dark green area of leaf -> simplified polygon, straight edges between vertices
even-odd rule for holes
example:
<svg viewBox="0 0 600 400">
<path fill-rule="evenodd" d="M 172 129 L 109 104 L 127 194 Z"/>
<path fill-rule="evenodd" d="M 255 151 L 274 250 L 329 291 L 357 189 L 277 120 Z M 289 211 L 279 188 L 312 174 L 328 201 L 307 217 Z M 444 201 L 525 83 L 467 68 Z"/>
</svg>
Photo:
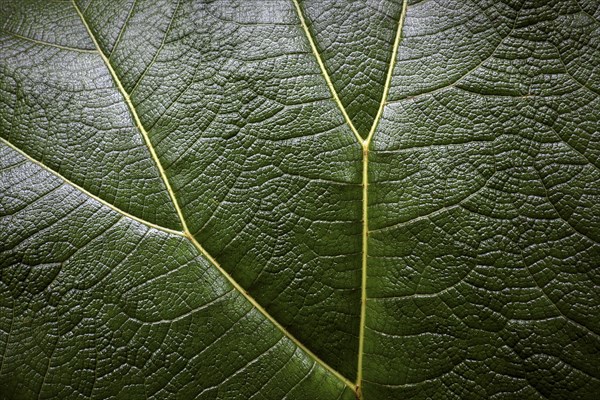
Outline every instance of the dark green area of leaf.
<svg viewBox="0 0 600 400">
<path fill-rule="evenodd" d="M 29 0 L 0 2 L 0 399 L 324 399 L 595 399 L 600 390 L 600 67 L 600 5 L 595 0 L 425 0 L 316 1 L 92 0 L 56 1 Z"/>
</svg>

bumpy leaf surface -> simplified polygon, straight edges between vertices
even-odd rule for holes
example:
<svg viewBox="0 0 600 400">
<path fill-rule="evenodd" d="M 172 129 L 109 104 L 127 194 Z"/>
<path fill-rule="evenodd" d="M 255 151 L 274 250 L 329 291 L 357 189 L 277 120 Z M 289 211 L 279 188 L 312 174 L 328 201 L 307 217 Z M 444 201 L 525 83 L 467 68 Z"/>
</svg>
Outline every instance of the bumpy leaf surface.
<svg viewBox="0 0 600 400">
<path fill-rule="evenodd" d="M 600 8 L 596 0 L 336 0 L 63 0 L 0 1 L 0 398 L 189 399 L 560 399 L 593 399 L 600 391 Z"/>
</svg>

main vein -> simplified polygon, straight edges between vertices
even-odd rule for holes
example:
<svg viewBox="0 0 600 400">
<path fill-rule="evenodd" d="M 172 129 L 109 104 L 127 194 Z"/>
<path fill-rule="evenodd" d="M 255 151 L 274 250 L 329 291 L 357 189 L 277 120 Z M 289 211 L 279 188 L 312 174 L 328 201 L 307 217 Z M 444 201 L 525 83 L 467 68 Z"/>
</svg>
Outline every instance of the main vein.
<svg viewBox="0 0 600 400">
<path fill-rule="evenodd" d="M 362 398 L 360 389 L 363 375 L 363 365 L 364 345 L 366 321 L 367 291 L 367 284 L 368 274 L 367 270 L 368 262 L 368 242 L 369 230 L 368 207 L 368 190 L 369 182 L 368 177 L 369 147 L 382 116 L 389 94 L 399 46 L 407 8 L 407 0 L 403 0 L 402 8 L 399 19 L 391 56 L 382 95 L 377 113 L 366 139 L 361 142 L 363 153 L 363 165 L 362 184 L 363 192 L 362 201 L 363 205 L 362 210 L 362 220 L 363 224 L 362 239 L 361 309 L 360 320 L 359 343 L 356 384 L 358 393 Z"/>
<path fill-rule="evenodd" d="M 346 385 L 352 388 L 354 384 L 322 360 L 315 354 L 305 346 L 296 338 L 272 316 L 236 281 L 233 278 L 200 244 L 189 230 L 178 200 L 160 160 L 150 140 L 149 136 L 140 119 L 136 109 L 131 100 L 129 93 L 127 93 L 109 60 L 102 50 L 97 41 L 81 10 L 74 0 L 72 0 L 73 5 L 86 29 L 97 50 L 110 73 L 119 91 L 124 98 L 137 127 L 143 137 L 145 143 L 158 170 L 171 199 L 181 223 L 184 235 L 208 261 L 212 263 L 229 282 L 238 291 L 261 313 L 277 328 L 298 347 L 303 350 L 306 354 Z"/>
<path fill-rule="evenodd" d="M 355 389 L 359 397 L 362 398 L 360 387 L 362 382 L 363 370 L 364 341 L 366 320 L 368 247 L 369 226 L 368 219 L 368 190 L 369 182 L 368 177 L 369 147 L 382 116 L 388 98 L 399 46 L 407 8 L 407 0 L 403 1 L 402 7 L 394 40 L 391 57 L 387 72 L 382 95 L 376 116 L 370 129 L 367 138 L 363 139 L 356 129 L 338 95 L 316 45 L 298 0 L 293 0 L 301 25 L 323 76 L 332 95 L 348 126 L 356 138 L 362 149 L 362 249 L 361 272 L 361 306 L 359 332 L 359 343 L 357 369 L 357 376 Z"/>
</svg>

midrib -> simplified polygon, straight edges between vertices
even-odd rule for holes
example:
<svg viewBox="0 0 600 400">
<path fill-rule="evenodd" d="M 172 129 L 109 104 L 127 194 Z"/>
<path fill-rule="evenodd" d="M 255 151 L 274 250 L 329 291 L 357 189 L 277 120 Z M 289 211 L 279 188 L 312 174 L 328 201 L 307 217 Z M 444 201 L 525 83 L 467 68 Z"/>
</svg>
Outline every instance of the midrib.
<svg viewBox="0 0 600 400">
<path fill-rule="evenodd" d="M 382 95 L 376 116 L 367 136 L 364 140 L 354 125 L 340 99 L 318 50 L 298 0 L 293 0 L 301 25 L 324 78 L 335 102 L 340 110 L 348 126 L 356 138 L 362 149 L 362 246 L 361 277 L 361 306 L 359 332 L 359 343 L 357 367 L 357 376 L 355 384 L 355 390 L 358 398 L 362 399 L 361 385 L 363 376 L 364 341 L 366 320 L 368 250 L 369 223 L 368 212 L 368 203 L 369 181 L 368 177 L 369 149 L 372 139 L 382 117 L 389 93 L 394 69 L 400 43 L 402 30 L 407 10 L 407 0 L 403 0 L 402 7 L 394 40 L 390 61 L 387 72 Z"/>
</svg>

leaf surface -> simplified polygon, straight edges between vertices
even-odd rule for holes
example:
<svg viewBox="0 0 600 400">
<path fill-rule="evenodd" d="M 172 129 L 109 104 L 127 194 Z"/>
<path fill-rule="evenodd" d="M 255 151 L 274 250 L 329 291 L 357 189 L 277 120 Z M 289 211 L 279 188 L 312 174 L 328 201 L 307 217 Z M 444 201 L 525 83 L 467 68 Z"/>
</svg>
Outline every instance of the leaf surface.
<svg viewBox="0 0 600 400">
<path fill-rule="evenodd" d="M 0 398 L 396 399 L 401 398 L 591 398 L 600 390 L 600 309 L 598 263 L 600 257 L 599 66 L 600 8 L 592 1 L 325 1 L 277 0 L 261 2 L 233 1 L 142 0 L 45 2 L 32 0 L 0 4 Z"/>
</svg>

